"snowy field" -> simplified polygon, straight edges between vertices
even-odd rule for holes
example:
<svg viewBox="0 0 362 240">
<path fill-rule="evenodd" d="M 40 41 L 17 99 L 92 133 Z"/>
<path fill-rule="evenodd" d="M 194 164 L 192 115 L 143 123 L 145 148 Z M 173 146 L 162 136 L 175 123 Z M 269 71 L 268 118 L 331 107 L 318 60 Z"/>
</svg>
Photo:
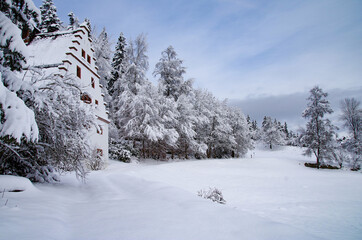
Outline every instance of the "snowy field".
<svg viewBox="0 0 362 240">
<path fill-rule="evenodd" d="M 0 176 L 0 191 L 6 190 L 0 197 L 0 239 L 66 239 L 87 240 L 96 239 L 149 240 L 232 239 L 344 239 L 362 239 L 362 173 L 341 170 L 322 170 L 310 169 L 303 166 L 304 161 L 314 161 L 301 155 L 301 150 L 296 148 L 285 148 L 277 151 L 256 150 L 254 158 L 236 159 L 212 160 L 200 160 L 166 163 L 151 161 L 138 164 L 126 164 L 112 161 L 107 170 L 89 173 L 86 184 L 79 183 L 72 174 L 63 176 L 60 184 L 31 184 L 27 179 L 10 176 Z M 227 204 L 221 205 L 197 196 L 197 190 L 217 187 L 222 191 Z M 8 192 L 12 190 L 25 190 L 21 192 Z"/>
</svg>

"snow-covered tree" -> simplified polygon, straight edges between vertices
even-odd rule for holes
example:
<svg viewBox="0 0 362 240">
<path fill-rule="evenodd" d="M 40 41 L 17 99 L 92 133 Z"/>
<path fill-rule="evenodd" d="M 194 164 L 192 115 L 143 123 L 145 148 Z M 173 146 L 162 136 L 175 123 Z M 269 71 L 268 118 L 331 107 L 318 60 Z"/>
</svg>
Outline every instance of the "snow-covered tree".
<svg viewBox="0 0 362 240">
<path fill-rule="evenodd" d="M 34 119 L 34 114 L 19 97 L 16 93 L 17 92 L 26 88 L 22 80 L 15 74 L 14 70 L 21 70 L 25 63 L 25 58 L 28 55 L 26 47 L 21 37 L 21 30 L 2 12 L 0 12 L 0 36 L 2 36 L 0 40 L 0 75 L 1 79 L 0 88 L 1 93 L 0 96 L 0 136 L 9 136 L 15 138 L 19 143 L 23 136 L 28 140 L 35 141 L 38 136 L 38 129 Z"/>
<path fill-rule="evenodd" d="M 348 129 L 350 136 L 342 141 L 342 147 L 348 151 L 350 156 L 350 164 L 353 169 L 359 169 L 361 164 L 362 156 L 361 158 L 362 152 L 362 110 L 360 107 L 360 102 L 353 98 L 346 98 L 341 102 L 341 106 L 342 114 L 340 118 L 344 123 L 344 127 Z M 347 155 L 343 157 L 348 158 Z"/>
<path fill-rule="evenodd" d="M 358 101 L 354 98 L 345 98 L 341 103 L 341 108 L 342 112 L 341 119 L 344 123 L 344 125 L 349 131 L 352 137 L 356 140 L 361 139 L 362 135 L 362 110 L 360 107 L 360 102 Z"/>
<path fill-rule="evenodd" d="M 183 75 L 186 71 L 185 72 L 185 67 L 182 66 L 183 61 L 177 58 L 177 54 L 172 46 L 169 46 L 166 50 L 161 53 L 161 57 L 159 61 L 156 65 L 153 75 L 155 76 L 159 75 L 159 85 L 162 92 L 164 96 L 169 97 L 173 97 L 176 102 L 178 98 L 182 93 L 182 86 L 184 83 Z"/>
<path fill-rule="evenodd" d="M 22 39 L 22 32 L 25 28 L 24 23 L 30 24 L 26 28 L 30 28 L 32 24 L 25 10 L 29 11 L 33 6 L 31 1 L 25 1 L 16 5 L 13 1 L 2 2 L 2 12 L 0 12 L 0 86 L 0 174 L 19 174 L 24 175 L 34 168 L 32 160 L 35 150 L 34 143 L 38 138 L 38 127 L 35 120 L 34 112 L 26 106 L 25 102 L 20 97 L 20 93 L 28 90 L 31 92 L 32 88 L 19 78 L 18 74 L 24 66 L 26 57 L 28 56 L 26 47 Z M 11 16 L 8 14 L 19 14 L 23 16 Z"/>
<path fill-rule="evenodd" d="M 271 117 L 267 117 L 265 116 L 262 123 L 261 134 L 261 139 L 262 139 L 264 143 L 268 144 L 270 149 L 271 149 L 276 145 L 281 145 L 285 144 L 285 135 L 281 128 L 281 124 L 276 121 L 272 121 Z"/>
<path fill-rule="evenodd" d="M 79 26 L 79 21 L 78 19 L 73 12 L 71 12 L 68 14 L 69 20 L 69 24 L 68 29 L 77 29 Z"/>
<path fill-rule="evenodd" d="M 57 10 L 53 2 L 53 0 L 43 0 L 43 2 L 40 8 L 41 14 L 41 22 L 39 26 L 40 30 L 45 33 L 48 33 L 55 32 L 61 29 L 61 22 L 57 14 Z"/>
<path fill-rule="evenodd" d="M 113 95 L 112 110 L 112 118 L 120 136 L 126 140 L 133 142 L 133 148 L 141 150 L 140 156 L 145 157 L 148 146 L 150 142 L 156 142 L 164 138 L 164 128 L 162 122 L 159 117 L 158 109 L 154 100 L 155 90 L 153 86 L 149 83 L 146 77 L 146 71 L 148 70 L 147 43 L 144 35 L 139 35 L 135 41 L 130 41 L 126 50 L 126 54 L 125 63 L 127 68 L 121 76 L 118 71 L 117 88 L 121 90 L 118 95 Z M 136 145 L 141 143 L 141 147 Z"/>
<path fill-rule="evenodd" d="M 80 99 L 81 89 L 74 76 L 68 75 L 61 77 L 55 74 L 46 76 L 34 74 L 32 79 L 35 91 L 34 95 L 27 101 L 32 102 L 32 106 L 36 114 L 36 118 L 39 128 L 39 140 L 36 145 L 38 150 L 37 156 L 40 161 L 45 162 L 52 166 L 58 171 L 74 171 L 79 177 L 84 178 L 87 171 L 85 166 L 95 157 L 88 139 L 89 129 L 96 126 L 94 112 L 90 105 L 83 103 Z"/>
<path fill-rule="evenodd" d="M 112 52 L 111 49 L 111 45 L 109 41 L 108 35 L 105 28 L 103 28 L 102 32 L 97 36 L 93 36 L 93 44 L 95 52 L 94 51 L 94 56 L 97 60 L 95 64 L 98 68 L 98 73 L 100 77 L 100 83 L 105 87 L 109 86 L 108 85 L 108 81 L 110 80 L 111 76 L 112 67 L 111 64 L 111 56 Z M 105 92 L 105 90 L 107 88 L 103 88 Z"/>
<path fill-rule="evenodd" d="M 252 140 L 252 134 L 250 131 L 249 126 L 250 126 L 242 113 L 239 109 L 233 108 L 229 108 L 228 120 L 229 120 L 232 130 L 232 136 L 234 137 L 236 144 L 231 146 L 232 150 L 231 158 L 232 157 L 241 157 L 245 155 L 249 149 L 253 149 L 254 148 L 254 144 Z"/>
<path fill-rule="evenodd" d="M 40 12 L 38 8 L 34 4 L 31 0 L 10 0 L 6 1 L 1 1 L 0 6 L 0 11 L 4 13 L 7 18 L 21 30 L 21 37 L 26 41 L 31 41 L 32 39 L 38 31 L 37 26 L 40 21 Z"/>
<path fill-rule="evenodd" d="M 335 127 L 331 123 L 329 119 L 325 118 L 325 115 L 333 112 L 330 106 L 329 101 L 325 98 L 329 95 L 317 86 L 310 90 L 310 96 L 306 99 L 309 101 L 307 107 L 304 111 L 302 115 L 304 118 L 309 119 L 309 121 L 306 126 L 306 129 L 302 131 L 300 138 L 300 142 L 306 147 L 305 154 L 309 156 L 313 153 L 315 155 L 317 168 L 319 168 L 321 163 L 324 159 L 328 159 L 332 151 L 332 147 L 334 132 Z"/>
<path fill-rule="evenodd" d="M 126 40 L 122 33 L 121 32 L 117 42 L 111 65 L 112 69 L 111 71 L 111 75 L 108 82 L 106 86 L 107 86 L 108 91 L 111 96 L 117 96 L 122 92 L 121 85 L 121 79 L 125 76 L 123 76 L 127 70 L 127 62 L 126 58 L 127 52 L 126 45 Z"/>
</svg>

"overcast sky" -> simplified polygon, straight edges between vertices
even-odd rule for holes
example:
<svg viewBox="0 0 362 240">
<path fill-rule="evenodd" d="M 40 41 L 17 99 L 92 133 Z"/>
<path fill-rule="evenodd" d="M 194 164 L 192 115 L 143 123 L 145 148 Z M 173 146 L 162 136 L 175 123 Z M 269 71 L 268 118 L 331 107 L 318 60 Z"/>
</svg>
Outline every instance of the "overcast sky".
<svg viewBox="0 0 362 240">
<path fill-rule="evenodd" d="M 67 14 L 72 11 L 82 20 L 87 17 L 100 30 L 104 25 L 115 43 L 121 31 L 128 38 L 134 38 L 141 33 L 146 33 L 148 37 L 150 66 L 149 79 L 155 83 L 151 73 L 163 50 L 172 44 L 187 68 L 187 78 L 195 78 L 195 87 L 207 89 L 220 99 L 226 98 L 230 99 L 230 104 L 241 107 L 245 114 L 249 114 L 259 122 L 263 115 L 268 115 L 290 123 L 294 127 L 303 124 L 301 113 L 305 107 L 309 89 L 317 84 L 328 93 L 333 107 L 337 112 L 339 106 L 338 102 L 345 97 L 354 97 L 362 101 L 362 0 L 282 0 L 278 1 L 232 0 L 62 0 L 53 0 L 57 8 L 61 20 L 68 24 Z M 36 5 L 40 6 L 42 0 L 35 0 Z"/>
</svg>

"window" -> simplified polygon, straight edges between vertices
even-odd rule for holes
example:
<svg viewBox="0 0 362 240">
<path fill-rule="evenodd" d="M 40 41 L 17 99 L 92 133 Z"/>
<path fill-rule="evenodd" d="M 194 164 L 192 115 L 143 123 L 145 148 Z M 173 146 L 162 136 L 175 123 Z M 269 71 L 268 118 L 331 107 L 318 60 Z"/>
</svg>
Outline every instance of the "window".
<svg viewBox="0 0 362 240">
<path fill-rule="evenodd" d="M 97 149 L 97 155 L 99 156 L 103 156 L 103 150 L 101 149 Z"/>
<path fill-rule="evenodd" d="M 91 84 L 92 88 L 95 88 L 95 82 L 93 76 L 91 79 Z"/>
<path fill-rule="evenodd" d="M 77 68 L 77 77 L 81 78 L 81 69 L 78 65 Z"/>
<path fill-rule="evenodd" d="M 97 126 L 100 128 L 97 128 L 97 133 L 101 135 L 103 134 L 103 128 L 101 126 Z"/>
<path fill-rule="evenodd" d="M 81 100 L 88 104 L 90 104 L 92 101 L 90 97 L 88 97 L 90 96 L 85 93 L 81 95 Z"/>
<path fill-rule="evenodd" d="M 98 105 L 98 100 L 95 100 L 95 104 Z"/>
<path fill-rule="evenodd" d="M 90 63 L 91 63 L 91 58 L 88 54 L 87 56 L 87 62 Z"/>
<path fill-rule="evenodd" d="M 85 52 L 82 48 L 82 57 L 85 58 L 86 53 Z"/>
</svg>

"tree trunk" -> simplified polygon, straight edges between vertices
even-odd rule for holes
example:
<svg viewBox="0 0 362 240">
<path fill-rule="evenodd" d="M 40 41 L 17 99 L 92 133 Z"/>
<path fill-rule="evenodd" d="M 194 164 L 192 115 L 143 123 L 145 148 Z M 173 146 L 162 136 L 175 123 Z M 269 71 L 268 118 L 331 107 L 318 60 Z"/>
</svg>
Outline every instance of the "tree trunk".
<svg viewBox="0 0 362 240">
<path fill-rule="evenodd" d="M 318 146 L 317 153 L 317 169 L 319 169 L 320 163 L 320 149 Z"/>
<path fill-rule="evenodd" d="M 188 159 L 188 153 L 187 155 L 188 146 L 189 145 L 185 144 L 185 158 Z"/>
<path fill-rule="evenodd" d="M 142 146 L 143 158 L 145 158 L 145 143 L 143 139 L 142 141 Z"/>
</svg>

